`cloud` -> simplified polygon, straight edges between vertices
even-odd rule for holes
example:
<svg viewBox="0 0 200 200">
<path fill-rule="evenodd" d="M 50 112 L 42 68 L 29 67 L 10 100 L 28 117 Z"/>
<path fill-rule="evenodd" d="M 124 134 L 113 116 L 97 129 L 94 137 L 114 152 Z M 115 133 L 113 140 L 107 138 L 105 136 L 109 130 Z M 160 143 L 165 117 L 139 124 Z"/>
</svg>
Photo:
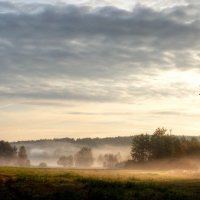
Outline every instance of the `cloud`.
<svg viewBox="0 0 200 200">
<path fill-rule="evenodd" d="M 199 37 L 200 32 L 198 7 L 191 4 L 182 6 L 175 6 L 161 10 L 157 10 L 139 5 L 135 6 L 133 10 L 129 11 L 110 6 L 99 8 L 94 8 L 82 6 L 59 4 L 53 5 L 44 3 L 20 4 L 8 2 L 0 2 L 0 99 L 8 99 L 37 100 L 54 100 L 101 101 L 99 102 L 112 101 L 118 101 L 130 99 L 134 97 L 152 97 L 156 94 L 161 97 L 167 94 L 177 96 L 177 92 L 171 88 L 157 88 L 153 85 L 150 89 L 148 80 L 157 75 L 166 71 L 176 69 L 181 71 L 184 70 L 199 69 L 198 63 L 200 58 L 199 53 L 200 40 Z M 182 93 L 191 93 L 186 88 Z M 146 77 L 147 84 L 141 84 Z M 124 84 L 120 85 L 122 79 Z M 176 89 L 182 87 L 178 85 Z"/>
<path fill-rule="evenodd" d="M 136 113 L 124 112 L 102 112 L 104 113 L 96 112 L 69 112 L 65 114 L 72 115 L 100 115 L 107 116 L 111 115 L 115 116 L 120 115 L 133 115 Z"/>
<path fill-rule="evenodd" d="M 178 117 L 182 116 L 194 118 L 195 116 L 196 118 L 200 117 L 200 114 L 198 113 L 185 112 L 177 111 L 160 111 L 156 112 L 152 112 L 151 114 L 157 115 L 160 116 L 173 116 Z"/>
<path fill-rule="evenodd" d="M 8 104 L 4 105 L 0 105 L 0 110 L 5 109 L 3 108 L 7 108 L 13 105 L 14 104 Z"/>
</svg>

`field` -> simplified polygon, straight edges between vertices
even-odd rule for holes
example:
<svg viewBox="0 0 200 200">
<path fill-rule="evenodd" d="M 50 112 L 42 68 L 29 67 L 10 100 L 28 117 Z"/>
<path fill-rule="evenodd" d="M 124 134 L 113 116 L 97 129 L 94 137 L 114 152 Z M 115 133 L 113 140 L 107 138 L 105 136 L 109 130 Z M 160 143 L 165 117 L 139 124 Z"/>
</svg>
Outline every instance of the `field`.
<svg viewBox="0 0 200 200">
<path fill-rule="evenodd" d="M 64 169 L 50 169 L 28 168 L 12 168 L 2 167 L 0 170 L 0 200 L 24 200 L 22 199 L 30 200 L 40 200 L 44 199 L 53 200 L 88 200 L 92 199 L 97 200 L 145 200 L 186 200 L 200 200 L 200 172 L 178 171 L 155 171 L 115 170 L 108 170 L 92 169 L 88 170 Z"/>
</svg>

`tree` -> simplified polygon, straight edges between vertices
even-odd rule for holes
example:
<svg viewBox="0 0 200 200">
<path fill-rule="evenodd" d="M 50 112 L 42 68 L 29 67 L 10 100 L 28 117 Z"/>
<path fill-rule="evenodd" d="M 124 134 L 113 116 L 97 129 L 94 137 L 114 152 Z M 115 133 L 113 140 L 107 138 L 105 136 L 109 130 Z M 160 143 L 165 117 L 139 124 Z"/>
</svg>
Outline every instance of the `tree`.
<svg viewBox="0 0 200 200">
<path fill-rule="evenodd" d="M 101 154 L 100 154 L 97 159 L 97 164 L 101 166 L 103 166 L 104 158 L 105 157 Z"/>
<path fill-rule="evenodd" d="M 167 128 L 166 130 L 163 126 L 162 128 L 158 128 L 154 131 L 153 135 L 158 136 L 162 136 L 166 134 L 167 130 Z"/>
<path fill-rule="evenodd" d="M 30 160 L 29 162 L 28 157 L 26 152 L 26 148 L 23 146 L 22 145 L 19 149 L 18 154 L 18 162 L 19 166 L 25 167 L 30 166 Z"/>
<path fill-rule="evenodd" d="M 16 154 L 16 147 L 12 147 L 9 143 L 4 141 L 0 141 L 0 158 L 13 158 Z"/>
<path fill-rule="evenodd" d="M 155 134 L 151 137 L 151 141 L 150 148 L 152 153 L 151 158 L 154 159 L 160 159 L 168 157 L 172 157 L 172 155 L 174 155 L 176 150 L 174 145 L 175 141 L 173 136 L 161 134 Z"/>
<path fill-rule="evenodd" d="M 183 157 L 183 156 L 200 155 L 200 141 L 196 138 L 191 138 L 191 139 L 184 137 L 179 137 L 171 135 L 166 134 L 167 129 L 163 128 L 157 128 L 152 136 L 148 135 L 139 135 L 134 137 L 132 143 L 131 155 L 134 162 L 145 162 L 151 160 L 156 160 L 161 159 Z"/>
<path fill-rule="evenodd" d="M 58 159 L 57 163 L 58 165 L 62 165 L 64 167 L 72 167 L 73 165 L 73 156 L 69 155 L 71 156 L 62 156 Z"/>
<path fill-rule="evenodd" d="M 132 159 L 136 162 L 143 162 L 148 161 L 151 155 L 150 148 L 150 136 L 146 134 L 147 135 L 142 134 L 137 136 L 136 136 L 133 138 L 131 152 Z"/>
<path fill-rule="evenodd" d="M 116 164 L 119 163 L 118 156 L 118 154 L 114 155 L 115 154 L 105 154 L 104 157 L 103 166 L 107 168 L 111 168 L 115 167 Z"/>
<path fill-rule="evenodd" d="M 121 155 L 119 152 L 116 154 L 108 153 L 103 155 L 101 154 L 98 156 L 97 163 L 103 167 L 108 168 L 112 168 L 116 166 L 121 160 Z"/>
<path fill-rule="evenodd" d="M 91 148 L 85 147 L 82 148 L 82 149 L 75 154 L 75 165 L 78 167 L 90 167 L 93 163 L 94 161 Z"/>
<path fill-rule="evenodd" d="M 9 164 L 15 161 L 17 153 L 17 151 L 16 147 L 12 147 L 10 144 L 10 143 L 4 141 L 0 141 L 0 163 L 3 164 Z"/>
<path fill-rule="evenodd" d="M 200 141 L 196 138 L 192 137 L 188 144 L 188 148 L 187 151 L 188 149 L 188 154 L 193 155 L 199 155 L 200 153 Z"/>
</svg>

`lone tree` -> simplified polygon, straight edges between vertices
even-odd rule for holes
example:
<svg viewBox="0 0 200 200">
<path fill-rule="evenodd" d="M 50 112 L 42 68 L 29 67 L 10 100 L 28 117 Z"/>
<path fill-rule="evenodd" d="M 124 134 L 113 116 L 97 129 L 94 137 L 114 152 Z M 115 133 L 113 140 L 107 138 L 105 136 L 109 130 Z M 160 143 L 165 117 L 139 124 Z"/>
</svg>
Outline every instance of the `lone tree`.
<svg viewBox="0 0 200 200">
<path fill-rule="evenodd" d="M 94 159 L 92 153 L 92 152 L 91 148 L 85 147 L 82 148 L 82 149 L 75 154 L 75 165 L 78 167 L 91 167 L 92 163 L 93 165 Z"/>
<path fill-rule="evenodd" d="M 69 156 L 62 156 L 58 159 L 57 163 L 58 165 L 62 165 L 64 167 L 72 167 L 74 162 L 73 160 L 73 156 L 71 155 Z"/>
<path fill-rule="evenodd" d="M 22 145 L 19 149 L 18 154 L 18 162 L 19 166 L 25 167 L 30 166 L 30 160 L 29 162 L 28 157 L 26 152 L 26 148 L 23 146 Z"/>
</svg>

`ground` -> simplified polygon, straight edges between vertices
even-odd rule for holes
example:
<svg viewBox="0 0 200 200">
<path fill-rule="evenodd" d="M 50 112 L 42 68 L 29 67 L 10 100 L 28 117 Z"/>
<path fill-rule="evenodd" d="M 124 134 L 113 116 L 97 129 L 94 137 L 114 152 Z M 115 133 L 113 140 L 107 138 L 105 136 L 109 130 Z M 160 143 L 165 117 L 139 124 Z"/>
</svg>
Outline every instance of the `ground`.
<svg viewBox="0 0 200 200">
<path fill-rule="evenodd" d="M 46 199 L 51 200 L 97 200 L 145 200 L 191 200 L 200 200 L 200 172 L 196 171 L 157 171 L 123 170 L 110 170 L 90 169 L 86 170 L 68 169 L 54 169 L 46 168 L 48 169 L 30 168 L 14 168 L 2 167 L 0 170 L 0 200 L 42 200 Z"/>
</svg>

